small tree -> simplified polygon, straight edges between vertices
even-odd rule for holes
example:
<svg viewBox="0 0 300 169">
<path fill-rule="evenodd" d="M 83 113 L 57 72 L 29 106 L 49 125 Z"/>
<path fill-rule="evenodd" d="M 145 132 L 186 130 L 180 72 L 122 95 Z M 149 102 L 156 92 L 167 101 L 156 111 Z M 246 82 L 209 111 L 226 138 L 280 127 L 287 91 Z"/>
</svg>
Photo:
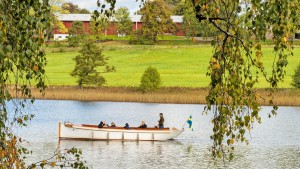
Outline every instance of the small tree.
<svg viewBox="0 0 300 169">
<path fill-rule="evenodd" d="M 72 71 L 70 75 L 78 78 L 77 82 L 79 87 L 81 88 L 84 84 L 87 85 L 91 85 L 100 86 L 104 84 L 105 83 L 105 79 L 100 73 L 110 72 L 115 71 L 115 67 L 113 66 L 109 66 L 107 65 L 108 57 L 105 57 L 102 53 L 102 49 L 97 48 L 97 46 L 90 42 L 86 42 L 80 51 L 80 54 L 75 57 L 74 59 L 76 63 L 74 70 Z M 101 72 L 98 71 L 100 67 L 104 67 L 104 70 Z"/>
<path fill-rule="evenodd" d="M 183 17 L 183 29 L 186 37 L 194 37 L 198 34 L 200 33 L 201 27 L 201 26 L 197 18 L 195 17 L 196 15 L 195 11 L 191 3 L 192 2 L 186 2 L 185 5 Z"/>
<path fill-rule="evenodd" d="M 150 91 L 154 91 L 158 90 L 161 84 L 161 80 L 160 75 L 156 68 L 154 67 L 149 66 L 145 71 L 142 77 L 141 78 L 140 90 L 144 92 Z"/>
<path fill-rule="evenodd" d="M 294 87 L 299 89 L 300 87 L 300 62 L 297 67 L 293 76 L 292 77 L 292 81 L 291 85 Z"/>
<path fill-rule="evenodd" d="M 185 2 L 183 8 L 183 28 L 186 38 L 195 37 L 200 34 L 201 37 L 203 37 L 203 39 L 207 40 L 207 37 L 212 36 L 216 34 L 216 30 L 212 25 L 211 26 L 207 20 L 200 22 L 199 21 L 195 16 L 196 16 L 196 12 L 195 11 L 192 3 L 188 1 L 189 2 Z"/>
<path fill-rule="evenodd" d="M 91 29 L 90 29 L 92 34 L 95 35 L 96 35 L 97 40 L 99 40 L 101 35 L 105 34 L 104 35 L 106 36 L 107 29 L 108 29 L 110 25 L 109 19 L 106 15 L 102 14 L 104 15 L 99 15 L 98 17 L 94 18 L 91 19 Z M 94 15 L 93 17 L 95 17 Z"/>
<path fill-rule="evenodd" d="M 75 47 L 79 45 L 80 40 L 82 40 L 84 36 L 84 27 L 82 22 L 80 21 L 74 21 L 72 24 L 72 25 L 69 31 L 69 46 L 71 47 Z"/>
<path fill-rule="evenodd" d="M 171 18 L 171 13 L 165 1 L 161 0 L 155 0 L 151 1 L 146 1 L 144 6 L 140 9 L 142 16 L 141 20 L 143 24 L 141 31 L 136 32 L 139 34 L 135 34 L 130 38 L 131 43 L 136 43 L 148 45 L 155 44 L 157 41 L 157 36 L 161 34 L 161 35 L 167 32 L 173 33 L 177 31 L 176 25 L 174 24 L 172 19 Z"/>
<path fill-rule="evenodd" d="M 125 7 L 121 7 L 116 11 L 115 16 L 115 17 L 117 21 L 117 25 L 118 33 L 122 35 L 129 35 L 132 31 L 132 26 L 133 28 L 132 22 L 129 16 L 130 14 L 129 10 L 127 10 L 129 9 Z"/>
</svg>

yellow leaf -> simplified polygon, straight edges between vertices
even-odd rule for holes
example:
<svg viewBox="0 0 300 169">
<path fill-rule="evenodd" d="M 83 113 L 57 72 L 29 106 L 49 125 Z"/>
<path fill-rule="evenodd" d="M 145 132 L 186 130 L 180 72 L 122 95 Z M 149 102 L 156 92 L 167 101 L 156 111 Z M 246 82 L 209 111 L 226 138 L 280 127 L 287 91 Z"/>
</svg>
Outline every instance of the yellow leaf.
<svg viewBox="0 0 300 169">
<path fill-rule="evenodd" d="M 18 118 L 17 121 L 18 123 L 22 123 L 22 119 L 20 118 Z"/>
<path fill-rule="evenodd" d="M 247 127 L 248 131 L 252 130 L 251 129 L 249 124 Z"/>
<path fill-rule="evenodd" d="M 5 155 L 5 151 L 3 149 L 0 153 L 0 157 L 3 158 Z"/>
<path fill-rule="evenodd" d="M 234 144 L 234 139 L 230 139 L 230 144 Z"/>
<path fill-rule="evenodd" d="M 220 64 L 219 63 L 215 63 L 213 66 L 214 69 L 220 69 Z"/>
<path fill-rule="evenodd" d="M 287 42 L 287 38 L 285 37 L 283 37 L 282 40 L 283 42 Z"/>
<path fill-rule="evenodd" d="M 33 68 L 34 71 L 38 71 L 38 66 L 36 65 L 34 65 Z"/>
<path fill-rule="evenodd" d="M 280 15 L 280 18 L 283 19 L 284 17 L 284 15 Z"/>
<path fill-rule="evenodd" d="M 51 162 L 50 166 L 53 167 L 55 167 L 56 166 L 56 162 Z"/>
<path fill-rule="evenodd" d="M 218 40 L 222 40 L 223 38 L 223 36 L 221 35 L 219 35 L 217 36 Z"/>
</svg>

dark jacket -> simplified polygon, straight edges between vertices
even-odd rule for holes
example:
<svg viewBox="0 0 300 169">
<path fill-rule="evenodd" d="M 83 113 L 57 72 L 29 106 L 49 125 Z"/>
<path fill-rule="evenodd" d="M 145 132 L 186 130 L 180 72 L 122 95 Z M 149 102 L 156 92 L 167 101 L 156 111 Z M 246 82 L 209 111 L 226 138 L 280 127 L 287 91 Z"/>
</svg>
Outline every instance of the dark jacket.
<svg viewBox="0 0 300 169">
<path fill-rule="evenodd" d="M 103 128 L 104 124 L 102 120 L 98 126 L 98 128 Z"/>
<path fill-rule="evenodd" d="M 161 128 L 162 127 L 163 129 L 164 123 L 164 117 L 162 115 L 159 120 L 159 127 Z"/>
<path fill-rule="evenodd" d="M 124 128 L 129 129 L 129 124 L 127 122 L 124 127 Z"/>
<path fill-rule="evenodd" d="M 144 125 L 140 125 L 139 128 L 147 128 L 147 125 L 145 123 Z"/>
</svg>

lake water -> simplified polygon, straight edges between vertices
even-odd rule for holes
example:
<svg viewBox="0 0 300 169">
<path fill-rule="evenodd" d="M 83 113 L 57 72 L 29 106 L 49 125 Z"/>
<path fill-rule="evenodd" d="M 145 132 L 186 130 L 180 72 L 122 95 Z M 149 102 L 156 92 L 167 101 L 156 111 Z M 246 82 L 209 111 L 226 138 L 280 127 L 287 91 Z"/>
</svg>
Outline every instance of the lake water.
<svg viewBox="0 0 300 169">
<path fill-rule="evenodd" d="M 160 142 L 144 141 L 73 141 L 64 140 L 60 142 L 61 148 L 69 148 L 74 146 L 82 149 L 84 158 L 87 162 L 88 166 L 92 168 L 110 169 L 115 168 L 149 168 L 153 169 L 158 168 L 224 168 L 224 163 L 220 160 L 215 167 L 214 162 L 211 158 L 209 150 L 211 143 L 209 137 L 212 131 L 211 119 L 211 115 L 202 115 L 204 105 L 186 104 L 156 104 L 113 102 L 92 102 L 37 100 L 34 106 L 29 111 L 35 113 L 35 117 L 30 123 L 28 128 L 18 129 L 17 134 L 25 138 L 29 141 L 28 145 L 33 152 L 28 161 L 36 161 L 51 156 L 58 146 L 58 138 L 57 134 L 58 122 L 62 122 L 67 121 L 75 123 L 79 123 L 98 124 L 100 120 L 104 120 L 108 122 L 114 122 L 118 125 L 122 126 L 127 122 L 132 126 L 138 126 L 143 119 L 149 127 L 157 125 L 158 115 L 160 112 L 164 113 L 165 121 L 165 126 L 181 128 L 189 115 L 193 115 L 193 121 L 194 131 L 187 130 L 189 126 L 185 125 L 185 131 L 177 138 L 173 140 Z M 281 168 L 300 168 L 300 107 L 280 107 L 277 116 L 270 119 L 267 117 L 270 107 L 263 107 L 261 114 L 263 124 L 255 125 L 249 137 L 249 145 L 240 144 L 236 145 L 235 157 L 233 161 L 226 164 L 227 168 L 264 168 L 268 169 Z"/>
</svg>

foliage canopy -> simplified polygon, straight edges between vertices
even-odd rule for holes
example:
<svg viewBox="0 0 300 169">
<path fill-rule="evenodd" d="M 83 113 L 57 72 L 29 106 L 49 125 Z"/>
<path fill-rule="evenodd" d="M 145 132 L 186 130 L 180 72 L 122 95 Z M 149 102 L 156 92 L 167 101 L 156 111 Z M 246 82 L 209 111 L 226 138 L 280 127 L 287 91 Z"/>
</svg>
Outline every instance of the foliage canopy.
<svg viewBox="0 0 300 169">
<path fill-rule="evenodd" d="M 65 3 L 64 3 L 61 5 L 62 9 L 67 11 L 72 14 L 90 14 L 90 11 L 84 8 L 82 8 L 82 9 L 77 6 L 79 5 L 74 4 L 71 2 L 67 2 Z"/>
<path fill-rule="evenodd" d="M 47 40 L 50 40 L 51 35 L 53 34 L 53 30 L 56 29 L 60 32 L 63 33 L 69 32 L 68 31 L 68 30 L 62 22 L 58 19 L 59 15 L 64 14 L 70 13 L 69 12 L 65 10 L 61 7 L 64 1 L 62 0 L 49 0 L 49 4 L 51 8 L 50 9 L 50 16 L 51 24 L 49 28 L 48 26 L 47 33 Z"/>
<path fill-rule="evenodd" d="M 155 44 L 157 41 L 157 36 L 160 34 L 165 34 L 163 33 L 168 32 L 172 33 L 176 32 L 176 26 L 171 18 L 171 15 L 170 10 L 163 0 L 156 0 L 152 1 L 147 1 L 141 9 L 140 11 L 142 15 L 141 21 L 143 24 L 142 29 L 133 34 L 132 39 L 131 38 L 132 43 L 144 44 L 148 45 Z"/>
<path fill-rule="evenodd" d="M 74 21 L 72 24 L 72 25 L 69 31 L 69 35 L 68 39 L 69 41 L 69 45 L 70 47 L 74 47 L 78 46 L 80 41 L 84 38 L 84 27 L 83 22 L 79 21 Z"/>
<path fill-rule="evenodd" d="M 100 15 L 99 16 L 95 18 L 95 15 L 93 15 L 94 19 L 91 20 L 91 25 L 90 30 L 91 28 L 91 33 L 96 36 L 97 40 L 102 39 L 100 38 L 103 33 L 106 37 L 106 32 L 108 27 L 109 27 L 110 24 L 109 19 L 106 15 L 102 14 Z"/>
<path fill-rule="evenodd" d="M 125 7 L 119 7 L 115 14 L 116 21 L 117 19 L 117 24 L 118 34 L 123 35 L 129 35 L 132 31 L 132 22 L 129 15 L 130 15 L 129 9 Z"/>
</svg>

